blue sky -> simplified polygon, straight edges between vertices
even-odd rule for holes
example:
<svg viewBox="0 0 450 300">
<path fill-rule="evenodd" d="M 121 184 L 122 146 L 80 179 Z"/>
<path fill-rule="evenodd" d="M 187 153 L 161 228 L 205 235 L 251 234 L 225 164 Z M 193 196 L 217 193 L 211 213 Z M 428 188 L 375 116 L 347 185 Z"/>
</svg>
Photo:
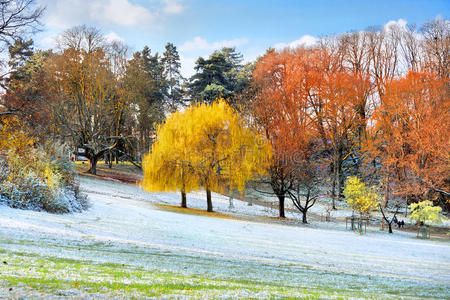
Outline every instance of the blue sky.
<svg viewBox="0 0 450 300">
<path fill-rule="evenodd" d="M 245 60 L 249 61 L 264 53 L 268 47 L 281 47 L 285 45 L 310 44 L 318 37 L 355 30 L 362 30 L 374 25 L 382 26 L 391 21 L 420 25 L 436 16 L 449 17 L 450 7 L 450 0 L 401 0 L 380 1 L 350 0 L 317 0 L 305 1 L 281 0 L 277 1 L 261 0 L 219 0 L 215 1 L 199 0 L 37 0 L 38 3 L 47 7 L 44 19 L 44 31 L 35 36 L 35 45 L 40 48 L 48 48 L 54 46 L 54 37 L 64 30 L 73 26 L 84 24 L 98 27 L 111 39 L 120 39 L 130 46 L 131 51 L 141 50 L 146 44 L 155 52 L 162 52 L 166 43 L 171 42 L 177 46 L 182 57 L 182 72 L 187 76 L 192 74 L 195 60 L 200 56 L 209 55 L 213 50 L 226 46 L 234 46 L 244 54 Z"/>
</svg>

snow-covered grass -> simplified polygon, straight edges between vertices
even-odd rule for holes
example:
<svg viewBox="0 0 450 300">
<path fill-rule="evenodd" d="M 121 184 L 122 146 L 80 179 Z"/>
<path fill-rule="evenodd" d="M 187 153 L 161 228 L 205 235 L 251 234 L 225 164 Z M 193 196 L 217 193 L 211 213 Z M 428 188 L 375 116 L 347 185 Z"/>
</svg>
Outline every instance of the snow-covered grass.
<svg viewBox="0 0 450 300">
<path fill-rule="evenodd" d="M 264 223 L 258 218 L 252 221 L 179 213 L 158 208 L 155 203 L 179 205 L 180 194 L 168 193 L 151 194 L 142 191 L 136 186 L 81 177 L 81 187 L 88 195 L 92 206 L 87 212 L 61 215 L 13 209 L 0 205 L 0 297 L 13 298 L 23 295 L 39 298 L 47 296 L 78 299 L 88 295 L 97 298 L 125 297 L 130 298 L 191 296 L 200 298 L 211 297 L 249 298 L 294 297 L 343 297 L 370 298 L 425 297 L 450 298 L 450 243 L 416 239 L 415 235 L 406 233 L 387 234 L 374 229 L 361 236 L 332 223 L 307 225 L 295 224 Z M 277 211 L 256 205 L 248 206 L 245 202 L 234 201 L 235 208 L 230 210 L 227 196 L 213 195 L 214 210 L 237 216 L 242 214 L 276 216 Z M 188 206 L 205 209 L 206 203 L 204 192 L 188 194 Z M 296 213 L 289 217 L 298 218 Z"/>
</svg>

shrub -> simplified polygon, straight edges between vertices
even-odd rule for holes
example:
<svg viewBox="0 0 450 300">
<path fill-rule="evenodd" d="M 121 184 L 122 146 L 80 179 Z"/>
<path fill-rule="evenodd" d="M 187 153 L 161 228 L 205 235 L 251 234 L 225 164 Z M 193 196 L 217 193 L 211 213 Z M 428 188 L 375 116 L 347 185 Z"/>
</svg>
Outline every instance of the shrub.
<svg viewBox="0 0 450 300">
<path fill-rule="evenodd" d="M 442 223 L 443 216 L 439 213 L 443 210 L 437 206 L 433 206 L 433 202 L 427 200 L 416 203 L 411 204 L 410 207 L 411 212 L 410 219 L 419 223 L 420 224 L 425 224 Z"/>
<path fill-rule="evenodd" d="M 8 122 L 0 126 L 0 136 L 5 137 L 0 145 L 0 202 L 14 208 L 61 213 L 79 212 L 88 208 L 87 197 L 80 192 L 73 165 L 67 158 L 67 149 L 61 144 L 45 144 L 35 148 L 36 142 L 20 129 L 14 128 L 14 122 Z"/>
<path fill-rule="evenodd" d="M 359 178 L 355 176 L 352 176 L 347 178 L 343 192 L 348 204 L 362 215 L 368 213 L 378 205 L 378 196 L 374 188 L 370 188 L 366 186 L 364 182 L 361 182 Z"/>
<path fill-rule="evenodd" d="M 2 163 L 3 169 L 0 175 L 0 201 L 14 208 L 26 209 L 56 213 L 60 213 L 79 212 L 88 208 L 88 204 L 86 196 L 80 193 L 79 184 L 76 180 L 75 174 L 73 168 L 68 160 L 61 158 L 54 160 L 43 153 L 39 151 L 32 151 L 29 158 L 34 157 L 34 162 L 30 162 L 29 159 L 25 159 L 13 153 L 8 153 L 7 158 Z"/>
</svg>

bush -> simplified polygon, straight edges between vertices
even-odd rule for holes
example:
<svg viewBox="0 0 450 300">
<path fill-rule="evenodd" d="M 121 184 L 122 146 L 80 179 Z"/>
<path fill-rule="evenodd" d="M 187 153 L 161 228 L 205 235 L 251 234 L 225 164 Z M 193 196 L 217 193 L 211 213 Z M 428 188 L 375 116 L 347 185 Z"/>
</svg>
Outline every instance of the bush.
<svg viewBox="0 0 450 300">
<path fill-rule="evenodd" d="M 81 193 L 79 189 L 79 184 L 76 180 L 75 173 L 71 164 L 68 160 L 61 157 L 54 160 L 43 152 L 41 147 L 40 151 L 32 151 L 27 160 L 13 153 L 8 153 L 7 157 L 2 162 L 2 171 L 0 175 L 0 201 L 11 207 L 16 208 L 57 213 L 79 212 L 88 208 L 88 204 L 86 196 Z M 34 158 L 33 162 L 29 162 L 29 158 Z"/>
<path fill-rule="evenodd" d="M 88 208 L 87 197 L 80 192 L 73 165 L 67 158 L 67 149 L 61 144 L 44 144 L 37 148 L 27 141 L 32 140 L 22 130 L 18 131 L 12 127 L 7 127 L 7 123 L 0 127 L 0 136 L 7 137 L 0 146 L 0 202 L 14 208 L 61 213 L 79 212 Z"/>
<path fill-rule="evenodd" d="M 410 207 L 411 212 L 410 219 L 422 225 L 425 224 L 429 225 L 434 223 L 438 224 L 442 222 L 443 216 L 440 214 L 442 210 L 439 206 L 433 206 L 433 202 L 427 200 L 416 203 L 411 204 Z"/>
<path fill-rule="evenodd" d="M 347 178 L 343 192 L 348 204 L 355 210 L 359 212 L 361 216 L 368 213 L 378 205 L 378 196 L 374 187 L 370 188 L 365 185 L 357 176 L 352 176 Z"/>
</svg>

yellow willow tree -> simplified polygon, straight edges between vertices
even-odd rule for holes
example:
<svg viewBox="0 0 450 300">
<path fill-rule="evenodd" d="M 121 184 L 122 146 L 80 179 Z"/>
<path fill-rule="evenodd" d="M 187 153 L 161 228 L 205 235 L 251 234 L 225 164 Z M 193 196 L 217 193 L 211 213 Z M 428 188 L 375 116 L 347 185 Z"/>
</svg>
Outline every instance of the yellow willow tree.
<svg viewBox="0 0 450 300">
<path fill-rule="evenodd" d="M 157 139 L 152 148 L 151 153 L 144 157 L 143 165 L 144 173 L 143 188 L 149 191 L 180 191 L 182 195 L 181 207 L 186 207 L 186 192 L 205 188 L 207 196 L 207 211 L 212 212 L 211 191 L 221 191 L 226 187 L 242 192 L 245 186 L 245 182 L 256 176 L 264 174 L 270 159 L 270 146 L 258 133 L 250 129 L 232 108 L 223 100 L 219 100 L 209 105 L 201 104 L 192 106 L 182 112 L 177 112 L 168 117 L 165 123 L 157 129 Z"/>
<path fill-rule="evenodd" d="M 141 186 L 148 191 L 181 191 L 181 207 L 187 207 L 186 200 L 186 193 L 198 188 L 200 184 L 198 177 L 194 175 L 194 170 L 189 160 L 189 134 L 185 131 L 188 112 L 181 112 L 177 111 L 170 116 L 164 124 L 160 125 L 157 129 L 157 141 L 153 144 L 150 154 L 145 156 L 143 160 L 143 169 L 145 175 Z"/>
</svg>

